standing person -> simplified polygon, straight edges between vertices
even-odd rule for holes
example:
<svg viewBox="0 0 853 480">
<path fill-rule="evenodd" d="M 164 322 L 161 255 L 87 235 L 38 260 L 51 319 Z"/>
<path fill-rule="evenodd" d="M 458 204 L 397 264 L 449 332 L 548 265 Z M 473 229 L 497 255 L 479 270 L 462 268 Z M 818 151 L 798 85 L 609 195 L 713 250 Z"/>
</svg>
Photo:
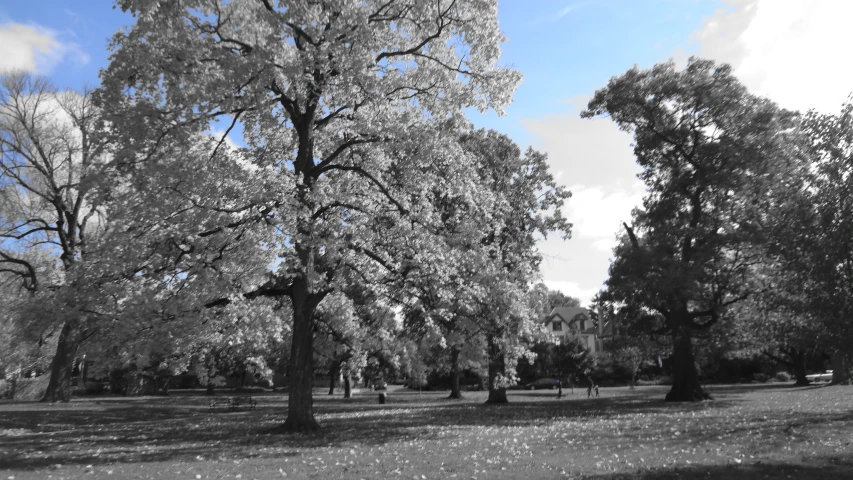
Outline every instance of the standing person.
<svg viewBox="0 0 853 480">
<path fill-rule="evenodd" d="M 594 385 L 595 395 L 596 398 L 600 397 L 599 396 L 599 387 L 598 385 Z"/>
<path fill-rule="evenodd" d="M 588 398 L 590 398 L 592 394 L 592 391 L 594 387 L 594 385 L 591 379 L 589 381 L 589 385 L 587 390 L 588 396 Z"/>
</svg>

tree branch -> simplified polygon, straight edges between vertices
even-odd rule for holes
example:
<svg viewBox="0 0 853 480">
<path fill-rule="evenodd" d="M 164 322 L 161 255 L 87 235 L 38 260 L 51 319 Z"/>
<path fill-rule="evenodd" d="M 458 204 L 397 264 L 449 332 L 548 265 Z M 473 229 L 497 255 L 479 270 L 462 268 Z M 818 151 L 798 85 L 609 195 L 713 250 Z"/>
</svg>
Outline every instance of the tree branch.
<svg viewBox="0 0 853 480">
<path fill-rule="evenodd" d="M 629 237 L 630 241 L 632 245 L 635 249 L 639 249 L 640 248 L 638 240 L 633 230 L 630 226 L 627 225 L 627 223 L 623 222 L 623 226 L 624 226 Z"/>
<path fill-rule="evenodd" d="M 407 209 L 391 195 L 390 191 L 380 182 L 374 177 L 359 166 L 328 165 L 323 168 L 323 172 L 331 170 L 338 170 L 355 172 L 363 176 L 368 179 L 377 186 L 384 195 L 398 210 L 404 216 L 409 214 L 409 210 Z"/>
</svg>

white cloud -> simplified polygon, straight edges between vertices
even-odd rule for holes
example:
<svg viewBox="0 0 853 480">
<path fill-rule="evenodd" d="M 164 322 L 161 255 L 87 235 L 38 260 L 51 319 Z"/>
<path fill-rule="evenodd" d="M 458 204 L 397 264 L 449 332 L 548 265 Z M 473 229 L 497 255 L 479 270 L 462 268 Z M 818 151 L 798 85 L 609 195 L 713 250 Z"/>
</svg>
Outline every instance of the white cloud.
<svg viewBox="0 0 853 480">
<path fill-rule="evenodd" d="M 608 118 L 582 119 L 579 115 L 579 107 L 585 105 L 589 97 L 575 99 L 569 103 L 572 107 L 567 113 L 545 115 L 536 119 L 524 118 L 520 120 L 521 125 L 532 137 L 532 146 L 548 154 L 552 171 L 560 172 L 560 180 L 567 185 L 576 185 L 601 186 L 608 192 L 618 190 L 633 190 L 638 181 L 636 175 L 642 170 L 636 165 L 631 145 L 633 137 L 620 129 Z"/>
<path fill-rule="evenodd" d="M 552 171 L 559 172 L 559 181 L 570 188 L 573 194 L 564 207 L 564 213 L 573 224 L 572 240 L 566 241 L 550 237 L 538 245 L 543 258 L 540 269 L 547 285 L 588 302 L 600 289 L 608 274 L 609 260 L 621 222 L 630 222 L 630 211 L 642 201 L 643 185 L 635 176 L 640 170 L 635 161 L 631 146 L 632 136 L 622 131 L 609 119 L 581 119 L 577 107 L 564 114 L 548 115 L 535 119 L 522 119 L 521 124 L 534 139 L 533 146 L 547 154 Z M 589 98 L 579 98 L 568 104 L 578 106 L 584 105 Z"/>
<path fill-rule="evenodd" d="M 848 26 L 853 15 L 853 1 L 814 0 L 806 2 L 798 0 L 738 0 L 731 3 L 731 8 L 720 10 L 705 21 L 704 27 L 694 34 L 700 45 L 699 56 L 732 64 L 738 77 L 752 92 L 767 96 L 786 108 L 804 111 L 812 107 L 825 112 L 838 112 L 841 104 L 853 90 L 853 63 L 848 61 L 849 46 L 853 43 L 853 30 Z"/>
<path fill-rule="evenodd" d="M 531 21 L 531 25 L 539 24 L 549 22 L 556 22 L 563 18 L 572 12 L 580 8 L 585 6 L 589 2 L 584 2 L 582 3 L 576 3 L 570 4 L 564 7 L 560 10 L 546 17 L 540 18 L 532 22 Z"/>
<path fill-rule="evenodd" d="M 809 2 L 798 0 L 735 0 L 706 20 L 702 29 L 693 35 L 699 45 L 698 56 L 732 64 L 738 77 L 753 92 L 768 96 L 786 108 L 804 110 L 813 107 L 835 113 L 853 88 L 853 62 L 846 61 L 848 45 L 853 45 L 853 30 L 846 25 L 853 16 L 853 1 L 814 0 Z M 617 231 L 624 220 L 630 222 L 630 210 L 641 202 L 645 187 L 635 176 L 641 169 L 636 165 L 631 146 L 632 138 L 607 118 L 588 120 L 580 119 L 576 110 L 568 113 L 521 120 L 521 125 L 532 137 L 534 147 L 548 154 L 552 171 L 559 172 L 559 181 L 574 191 L 564 210 L 574 225 L 572 239 L 566 242 L 551 238 L 538 244 L 543 257 L 541 271 L 547 285 L 587 302 L 599 290 L 606 279 Z M 570 13 L 568 9 L 541 20 L 552 21 Z M 569 103 L 578 106 L 584 105 L 588 98 L 579 98 Z M 665 55 L 678 55 L 677 51 Z"/>
<path fill-rule="evenodd" d="M 558 20 L 564 17 L 573 11 L 579 8 L 581 5 L 572 4 L 565 7 L 558 12 L 553 18 L 554 20 Z"/>
<path fill-rule="evenodd" d="M 87 64 L 90 57 L 75 43 L 65 38 L 70 34 L 60 34 L 47 28 L 37 25 L 25 25 L 13 23 L 0 24 L 0 72 L 11 70 L 24 70 L 48 73 L 59 64 L 69 60 L 77 64 Z"/>
<path fill-rule="evenodd" d="M 226 134 L 226 130 L 216 129 L 211 129 L 208 133 L 217 143 L 222 142 L 220 148 L 224 150 L 226 149 L 232 152 L 234 152 L 241 148 L 241 147 L 234 138 L 235 134 L 233 130 L 230 133 Z M 233 155 L 232 157 L 240 167 L 249 172 L 254 172 L 258 170 L 257 166 L 247 161 L 243 155 Z"/>
<path fill-rule="evenodd" d="M 539 244 L 539 251 L 544 256 L 540 269 L 549 288 L 558 289 L 587 303 L 599 291 L 608 275 L 608 269 L 612 252 L 621 223 L 631 221 L 631 210 L 642 202 L 642 185 L 638 184 L 637 188 L 625 191 L 618 190 L 607 193 L 604 186 L 600 185 L 591 186 L 575 185 L 571 187 L 573 195 L 566 206 L 565 215 L 573 223 L 572 238 L 567 242 L 551 237 Z"/>
<path fill-rule="evenodd" d="M 224 136 L 223 146 L 224 145 L 231 149 L 235 149 L 239 148 L 239 147 L 232 137 L 230 133 L 227 136 L 225 130 L 217 129 L 213 129 L 208 133 L 218 142 L 222 141 Z"/>
<path fill-rule="evenodd" d="M 609 253 L 614 245 L 615 235 L 623 221 L 630 223 L 632 209 L 642 202 L 643 190 L 641 183 L 633 190 L 620 190 L 610 193 L 606 193 L 603 186 L 593 186 L 577 185 L 570 187 L 573 194 L 568 206 L 566 213 L 567 218 L 573 223 L 573 236 L 592 240 L 594 248 Z"/>
</svg>

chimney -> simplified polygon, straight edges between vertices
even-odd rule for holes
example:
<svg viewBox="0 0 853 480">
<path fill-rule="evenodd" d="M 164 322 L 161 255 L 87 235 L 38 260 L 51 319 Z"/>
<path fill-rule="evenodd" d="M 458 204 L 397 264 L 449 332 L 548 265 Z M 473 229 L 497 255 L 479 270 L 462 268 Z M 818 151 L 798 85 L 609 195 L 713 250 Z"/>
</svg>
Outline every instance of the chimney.
<svg viewBox="0 0 853 480">
<path fill-rule="evenodd" d="M 598 321 L 598 335 L 600 339 L 604 331 L 603 330 L 604 318 L 601 304 L 600 303 L 597 307 Z"/>
</svg>

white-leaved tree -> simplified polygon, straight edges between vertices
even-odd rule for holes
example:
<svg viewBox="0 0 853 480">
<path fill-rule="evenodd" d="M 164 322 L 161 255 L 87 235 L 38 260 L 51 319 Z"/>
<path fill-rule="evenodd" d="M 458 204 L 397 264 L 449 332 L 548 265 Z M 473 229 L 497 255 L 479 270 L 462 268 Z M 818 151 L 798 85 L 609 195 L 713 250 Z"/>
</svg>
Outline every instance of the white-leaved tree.
<svg viewBox="0 0 853 480">
<path fill-rule="evenodd" d="M 451 380 L 450 398 L 460 398 L 459 376 L 462 362 L 490 358 L 490 402 L 505 402 L 504 388 L 513 381 L 515 360 L 526 353 L 521 339 L 530 336 L 539 313 L 530 308 L 528 290 L 538 271 L 539 255 L 536 249 L 536 240 L 552 232 L 568 237 L 571 227 L 562 216 L 561 208 L 570 193 L 555 183 L 549 171 L 545 156 L 533 150 L 524 153 L 506 136 L 493 131 L 473 131 L 466 129 L 447 134 L 458 141 L 475 171 L 467 190 L 462 194 L 437 188 L 430 197 L 437 216 L 435 235 L 442 240 L 442 264 L 420 269 L 417 274 L 407 279 L 407 290 L 415 302 L 411 321 L 422 324 L 444 349 Z M 487 345 L 488 352 L 472 352 L 471 345 Z"/>
<path fill-rule="evenodd" d="M 536 330 L 541 308 L 530 301 L 531 290 L 534 286 L 541 257 L 536 247 L 537 241 L 554 233 L 565 239 L 570 237 L 571 225 L 562 215 L 562 205 L 570 196 L 570 192 L 557 184 L 549 169 L 546 156 L 530 148 L 523 153 L 508 137 L 493 131 L 480 130 L 464 137 L 462 141 L 464 148 L 476 161 L 479 183 L 491 193 L 493 201 L 486 209 L 490 224 L 479 239 L 477 252 L 479 268 L 476 273 L 477 294 L 473 295 L 468 316 L 482 331 L 486 339 L 489 361 L 489 403 L 506 403 L 506 387 L 514 382 L 516 364 L 519 358 L 530 354 L 522 340 L 532 338 Z"/>
<path fill-rule="evenodd" d="M 120 0 L 117 5 L 137 19 L 127 31 L 115 35 L 110 65 L 103 74 L 104 90 L 101 100 L 120 144 L 116 159 L 129 177 L 151 173 L 143 164 L 164 157 L 163 151 L 208 131 L 218 119 L 228 124 L 210 156 L 217 156 L 229 133 L 242 131 L 244 146 L 240 150 L 243 179 L 228 206 L 209 196 L 185 195 L 197 178 L 174 179 L 170 196 L 161 200 L 165 204 L 179 198 L 191 208 L 215 213 L 221 224 L 212 228 L 186 228 L 173 232 L 173 253 L 188 265 L 203 242 L 246 246 L 235 251 L 223 246 L 221 261 L 253 271 L 238 281 L 217 269 L 205 270 L 204 279 L 231 285 L 226 294 L 207 288 L 209 298 L 197 303 L 214 310 L 233 302 L 263 296 L 289 299 L 292 307 L 292 344 L 290 350 L 290 387 L 286 431 L 316 430 L 312 404 L 314 309 L 337 286 L 337 273 L 347 264 L 366 272 L 379 265 L 398 272 L 397 260 L 385 254 L 390 243 L 403 238 L 414 249 L 431 252 L 420 225 L 434 220 L 421 194 L 433 181 L 429 164 L 458 157 L 458 149 L 444 141 L 433 124 L 458 115 L 464 107 L 503 110 L 520 79 L 518 72 L 496 66 L 503 38 L 497 26 L 497 1 L 489 0 L 422 2 L 418 0 L 335 0 L 286 2 L 271 0 Z M 465 178 L 466 166 L 447 161 L 447 168 L 460 170 L 459 178 Z M 257 273 L 265 268 L 268 274 L 260 281 Z M 237 255 L 240 263 L 225 259 Z"/>
<path fill-rule="evenodd" d="M 46 78 L 20 72 L 4 74 L 0 79 L 0 273 L 7 282 L 13 282 L 28 294 L 29 301 L 23 302 L 16 320 L 26 322 L 28 330 L 43 336 L 58 335 L 56 351 L 50 369 L 50 379 L 44 397 L 46 401 L 69 400 L 73 363 L 78 347 L 93 330 L 96 318 L 86 313 L 86 306 L 72 294 L 65 294 L 87 279 L 77 277 L 75 270 L 89 258 L 88 247 L 104 226 L 104 212 L 92 193 L 100 175 L 108 165 L 106 144 L 95 133 L 101 116 L 89 92 L 58 91 Z"/>
</svg>

